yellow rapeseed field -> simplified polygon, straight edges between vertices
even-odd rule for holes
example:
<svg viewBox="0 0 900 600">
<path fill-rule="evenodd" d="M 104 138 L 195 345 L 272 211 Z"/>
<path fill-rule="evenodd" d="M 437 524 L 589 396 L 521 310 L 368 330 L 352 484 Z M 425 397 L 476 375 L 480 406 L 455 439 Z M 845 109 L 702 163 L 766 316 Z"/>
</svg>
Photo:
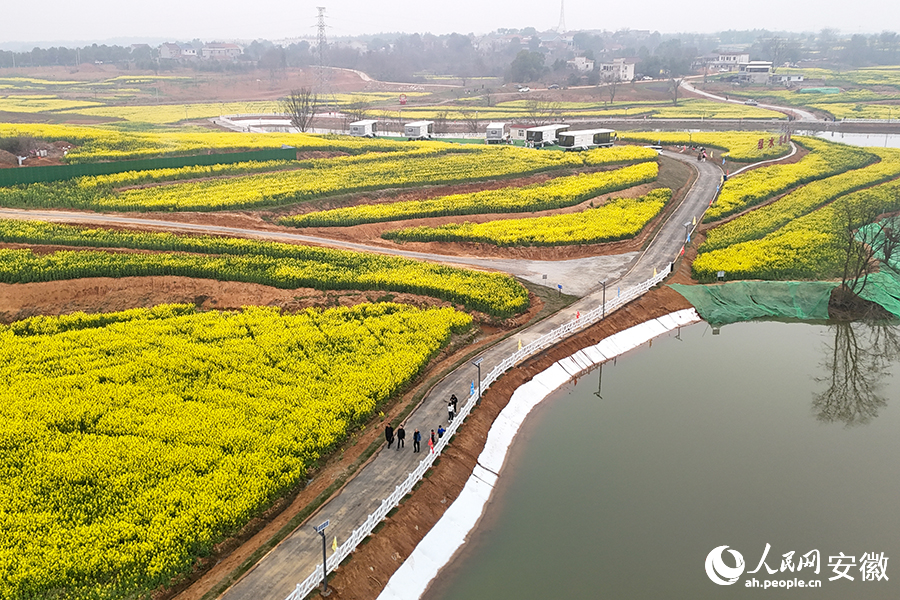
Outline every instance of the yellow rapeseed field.
<svg viewBox="0 0 900 600">
<path fill-rule="evenodd" d="M 113 599 L 142 597 L 193 567 L 194 561 L 266 508 L 276 498 L 305 478 L 311 466 L 417 374 L 454 333 L 470 326 L 471 317 L 448 308 L 423 310 L 395 304 L 366 305 L 286 315 L 273 308 L 247 308 L 239 312 L 198 312 L 189 306 L 165 306 L 116 314 L 37 318 L 0 328 L 0 531 L 0 599 L 75 598 Z"/>
</svg>

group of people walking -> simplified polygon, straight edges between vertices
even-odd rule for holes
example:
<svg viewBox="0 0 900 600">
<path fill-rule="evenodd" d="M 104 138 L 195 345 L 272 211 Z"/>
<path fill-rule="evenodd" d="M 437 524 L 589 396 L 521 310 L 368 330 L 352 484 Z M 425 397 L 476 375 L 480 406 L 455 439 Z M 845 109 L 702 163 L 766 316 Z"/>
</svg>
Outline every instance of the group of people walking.
<svg viewBox="0 0 900 600">
<path fill-rule="evenodd" d="M 397 450 L 405 447 L 405 436 L 406 438 L 405 424 L 401 423 L 395 430 L 391 424 L 386 424 L 384 432 L 389 450 L 393 445 L 396 438 Z M 443 426 L 438 426 L 437 430 L 432 429 L 428 440 L 429 448 L 433 452 L 435 447 L 446 431 Z M 457 411 L 458 400 L 455 394 L 452 394 L 448 404 L 448 423 L 451 422 L 456 415 Z M 416 428 L 413 434 L 413 453 L 419 453 L 422 439 L 422 433 Z"/>
</svg>

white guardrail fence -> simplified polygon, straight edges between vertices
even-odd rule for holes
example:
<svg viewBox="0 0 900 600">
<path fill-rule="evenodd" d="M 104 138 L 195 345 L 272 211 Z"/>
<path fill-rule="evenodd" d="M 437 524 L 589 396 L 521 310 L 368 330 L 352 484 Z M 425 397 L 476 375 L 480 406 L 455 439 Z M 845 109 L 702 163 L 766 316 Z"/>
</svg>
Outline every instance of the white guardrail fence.
<svg viewBox="0 0 900 600">
<path fill-rule="evenodd" d="M 446 433 L 434 447 L 434 453 L 429 453 L 407 477 L 355 531 L 327 558 L 327 569 L 329 573 L 336 569 L 345 558 L 359 545 L 414 486 L 432 466 L 475 405 L 478 398 L 477 390 L 468 399 L 457 416 L 448 427 Z M 645 293 L 664 279 L 671 271 L 671 262 L 658 274 L 646 281 L 627 290 L 617 297 L 544 335 L 521 348 L 494 367 L 481 382 L 481 390 L 485 390 L 505 372 L 526 359 L 553 345 L 562 339 L 601 320 L 604 316 Z M 322 563 L 288 596 L 286 600 L 302 600 L 322 582 Z"/>
</svg>

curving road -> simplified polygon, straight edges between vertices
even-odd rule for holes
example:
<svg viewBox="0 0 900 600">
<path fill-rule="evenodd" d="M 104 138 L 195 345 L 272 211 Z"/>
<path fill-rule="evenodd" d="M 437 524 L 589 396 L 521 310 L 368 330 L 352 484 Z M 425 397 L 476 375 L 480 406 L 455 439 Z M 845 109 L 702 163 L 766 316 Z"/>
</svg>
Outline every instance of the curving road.
<svg viewBox="0 0 900 600">
<path fill-rule="evenodd" d="M 310 244 L 348 250 L 395 255 L 418 260 L 504 272 L 531 282 L 556 289 L 557 284 L 564 284 L 564 292 L 578 296 L 586 295 L 596 282 L 612 274 L 620 276 L 639 253 L 635 252 L 623 254 L 557 261 L 468 257 L 409 251 L 398 248 L 374 246 L 282 231 L 271 231 L 203 224 L 194 224 L 150 218 L 127 217 L 113 214 L 88 212 L 12 209 L 0 208 L 0 218 L 49 221 L 53 222 L 127 226 L 144 229 L 156 229 L 214 235 L 225 235 L 281 242 Z"/>
<path fill-rule="evenodd" d="M 758 104 L 757 107 L 772 110 L 795 116 L 797 121 L 810 122 L 815 122 L 821 120 L 808 111 L 793 107 L 785 107 L 767 104 Z M 744 104 L 744 100 L 728 99 L 722 96 L 699 90 L 686 80 L 683 80 L 681 86 L 688 91 L 700 95 L 709 99 L 725 103 Z"/>
</svg>

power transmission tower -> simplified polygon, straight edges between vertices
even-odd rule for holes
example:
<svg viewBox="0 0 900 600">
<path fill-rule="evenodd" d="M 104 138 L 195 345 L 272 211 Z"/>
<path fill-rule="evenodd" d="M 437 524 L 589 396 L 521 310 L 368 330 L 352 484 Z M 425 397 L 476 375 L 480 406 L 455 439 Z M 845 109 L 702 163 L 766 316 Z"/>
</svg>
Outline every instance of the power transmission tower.
<svg viewBox="0 0 900 600">
<path fill-rule="evenodd" d="M 326 7 L 317 7 L 318 14 L 317 19 L 317 46 L 318 60 L 316 84 L 316 92 L 320 100 L 328 104 L 329 111 L 335 110 L 334 96 L 330 84 L 330 74 L 325 65 L 325 56 L 327 48 L 326 24 L 325 19 Z"/>
<path fill-rule="evenodd" d="M 560 34 L 564 34 L 566 30 L 564 12 L 564 0 L 561 0 L 560 16 L 559 23 L 556 31 Z"/>
</svg>

